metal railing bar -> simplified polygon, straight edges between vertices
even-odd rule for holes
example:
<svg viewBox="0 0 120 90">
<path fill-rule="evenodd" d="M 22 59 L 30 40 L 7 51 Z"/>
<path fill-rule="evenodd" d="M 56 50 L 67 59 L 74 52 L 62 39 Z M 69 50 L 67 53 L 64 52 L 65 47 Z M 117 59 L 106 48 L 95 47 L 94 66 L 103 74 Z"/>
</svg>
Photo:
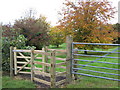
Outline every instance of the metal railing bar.
<svg viewBox="0 0 120 90">
<path fill-rule="evenodd" d="M 73 42 L 73 44 L 78 44 L 91 45 L 103 45 L 116 46 L 120 46 L 120 44 L 111 44 L 99 43 L 85 43 Z"/>
<path fill-rule="evenodd" d="M 115 70 L 120 70 L 120 69 L 111 68 L 103 67 L 93 66 L 80 64 L 72 64 L 75 65 L 85 67 L 86 66 L 91 67 L 104 69 Z M 81 70 L 81 67 L 80 68 Z"/>
<path fill-rule="evenodd" d="M 83 69 L 78 68 L 74 68 L 72 69 L 79 70 L 88 71 L 92 72 L 105 74 L 114 75 L 120 76 L 120 74 L 116 74 L 112 73 L 103 72 L 91 70 Z"/>
<path fill-rule="evenodd" d="M 83 56 L 96 57 L 105 58 L 109 58 L 120 59 L 120 57 L 110 57 L 102 56 L 94 55 L 90 55 L 78 54 L 72 54 L 78 56 Z"/>
<path fill-rule="evenodd" d="M 75 50 L 76 51 L 85 51 L 90 52 L 94 52 L 107 53 L 113 53 L 120 54 L 120 52 L 116 52 L 104 51 L 100 51 L 88 50 L 83 50 L 77 49 L 73 49 L 73 54 Z"/>
<path fill-rule="evenodd" d="M 80 73 L 72 72 L 72 74 L 79 74 L 80 75 L 93 77 L 105 79 L 117 81 L 120 81 L 120 79 L 116 79 L 110 78 L 99 76 L 92 75 Z"/>
<path fill-rule="evenodd" d="M 100 63 L 111 64 L 120 65 L 120 63 L 115 63 L 107 62 L 95 61 L 86 60 L 78 59 L 72 59 L 74 60 L 81 61 L 90 62 L 95 63 L 93 62 Z"/>
</svg>

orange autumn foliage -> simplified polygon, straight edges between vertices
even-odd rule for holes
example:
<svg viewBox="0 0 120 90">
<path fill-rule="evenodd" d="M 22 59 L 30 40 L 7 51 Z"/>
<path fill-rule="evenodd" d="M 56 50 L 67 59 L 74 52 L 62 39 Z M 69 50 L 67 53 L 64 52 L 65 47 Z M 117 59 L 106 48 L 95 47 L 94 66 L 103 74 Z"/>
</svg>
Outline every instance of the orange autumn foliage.
<svg viewBox="0 0 120 90">
<path fill-rule="evenodd" d="M 79 0 L 76 2 L 73 1 L 75 0 L 66 0 L 65 4 L 64 2 L 65 7 L 64 8 L 60 14 L 62 18 L 59 21 L 59 27 L 63 33 L 65 38 L 68 35 L 72 35 L 75 42 L 79 42 L 96 43 L 112 43 L 118 37 L 118 33 L 113 29 L 111 24 L 108 24 L 108 22 L 111 18 L 115 18 L 113 16 L 116 12 L 114 7 L 112 7 L 110 2 L 106 0 L 100 0 L 102 1 L 94 0 L 89 0 L 87 1 Z M 88 47 L 86 46 L 85 46 L 86 48 Z M 84 46 L 79 46 L 82 47 Z M 92 49 L 92 46 L 91 47 Z"/>
</svg>

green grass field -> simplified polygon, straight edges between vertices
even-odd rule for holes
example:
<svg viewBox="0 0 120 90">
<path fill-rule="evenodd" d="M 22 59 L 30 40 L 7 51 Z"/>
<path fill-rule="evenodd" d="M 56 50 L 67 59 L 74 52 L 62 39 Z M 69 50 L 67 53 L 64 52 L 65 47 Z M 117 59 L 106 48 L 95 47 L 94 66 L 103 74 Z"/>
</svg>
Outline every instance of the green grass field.
<svg viewBox="0 0 120 90">
<path fill-rule="evenodd" d="M 36 85 L 31 82 L 27 80 L 15 79 L 16 78 L 12 79 L 11 78 L 7 76 L 3 76 L 2 79 L 2 88 L 37 88 L 34 86 Z"/>
</svg>

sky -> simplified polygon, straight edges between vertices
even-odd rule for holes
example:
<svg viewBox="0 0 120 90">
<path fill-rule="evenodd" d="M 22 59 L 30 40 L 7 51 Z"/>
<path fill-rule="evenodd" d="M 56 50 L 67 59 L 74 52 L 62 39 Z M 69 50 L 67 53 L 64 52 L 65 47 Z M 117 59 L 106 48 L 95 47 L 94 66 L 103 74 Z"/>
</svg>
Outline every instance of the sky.
<svg viewBox="0 0 120 90">
<path fill-rule="evenodd" d="M 59 20 L 58 13 L 58 11 L 60 11 L 62 7 L 63 4 L 62 3 L 66 0 L 0 0 L 0 22 L 2 22 L 4 24 L 8 24 L 9 22 L 14 23 L 14 20 L 19 19 L 22 17 L 20 16 L 24 16 L 26 11 L 30 9 L 31 8 L 35 10 L 36 11 L 36 15 L 38 18 L 40 14 L 41 14 L 47 17 L 47 21 L 51 23 L 52 26 L 55 26 L 57 21 Z M 115 6 L 117 11 L 118 9 L 118 1 L 120 1 L 120 0 L 108 0 L 112 2 L 112 6 Z M 115 18 L 110 21 L 111 24 L 117 23 L 118 21 L 118 13 L 116 13 Z"/>
</svg>

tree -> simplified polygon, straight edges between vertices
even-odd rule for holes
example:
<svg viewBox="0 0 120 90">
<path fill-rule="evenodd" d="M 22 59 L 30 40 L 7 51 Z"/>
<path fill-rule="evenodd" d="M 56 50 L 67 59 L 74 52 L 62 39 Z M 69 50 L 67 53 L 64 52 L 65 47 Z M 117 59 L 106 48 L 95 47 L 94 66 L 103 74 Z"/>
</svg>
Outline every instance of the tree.
<svg viewBox="0 0 120 90">
<path fill-rule="evenodd" d="M 75 42 L 79 42 L 96 43 L 112 43 L 112 42 L 116 37 L 117 39 L 117 32 L 116 32 L 112 29 L 112 25 L 108 24 L 107 22 L 112 18 L 115 13 L 116 12 L 114 7 L 111 6 L 110 2 L 109 2 L 106 0 L 99 1 L 93 0 L 86 1 L 80 0 L 77 2 L 73 2 L 69 0 L 65 0 L 67 1 L 63 4 L 67 7 L 64 7 L 64 8 L 60 14 L 61 15 L 61 19 L 59 20 L 60 28 L 63 32 L 65 37 L 68 35 L 72 35 L 74 39 Z M 87 49 L 94 49 L 94 47 L 93 46 L 89 47 L 85 45 L 80 45 L 76 47 Z"/>
<path fill-rule="evenodd" d="M 50 30 L 49 34 L 51 39 L 50 40 L 50 44 L 55 45 L 56 45 L 58 49 L 59 45 L 63 43 L 64 42 L 63 37 L 61 30 L 58 30 L 60 29 L 56 27 L 58 26 L 53 26 L 55 27 L 51 27 Z"/>
<path fill-rule="evenodd" d="M 34 46 L 38 49 L 41 49 L 43 46 L 48 44 L 49 38 L 48 33 L 49 29 L 49 25 L 46 21 L 46 17 L 42 16 L 40 16 L 40 17 L 36 19 L 31 17 L 20 19 L 15 21 L 14 28 L 19 29 L 17 28 L 21 29 L 21 34 L 22 34 L 26 37 L 28 41 L 27 40 L 27 45 Z"/>
<path fill-rule="evenodd" d="M 119 23 L 118 23 L 117 23 L 113 25 L 114 30 L 115 30 L 119 33 L 117 34 L 120 35 L 120 25 Z M 118 40 L 117 40 L 113 43 L 117 43 L 120 44 L 120 36 L 119 36 L 118 36 Z"/>
</svg>

